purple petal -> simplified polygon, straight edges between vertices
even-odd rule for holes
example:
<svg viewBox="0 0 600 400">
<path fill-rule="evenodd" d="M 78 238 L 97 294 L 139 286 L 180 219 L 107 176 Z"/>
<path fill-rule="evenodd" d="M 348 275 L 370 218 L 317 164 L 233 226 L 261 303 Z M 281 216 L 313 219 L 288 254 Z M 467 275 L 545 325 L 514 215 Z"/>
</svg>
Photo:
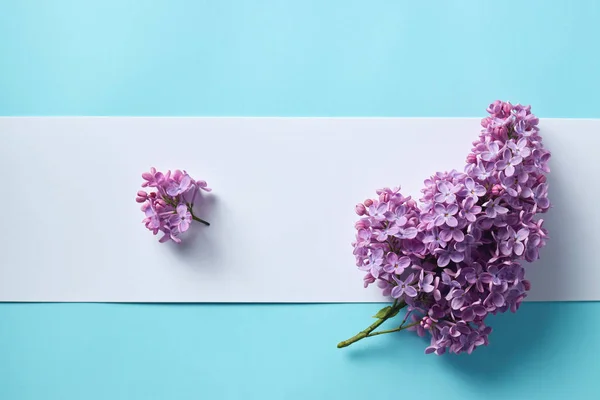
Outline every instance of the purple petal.
<svg viewBox="0 0 600 400">
<path fill-rule="evenodd" d="M 437 265 L 440 267 L 444 267 L 448 265 L 450 261 L 450 257 L 447 251 L 439 255 L 437 261 Z"/>
<path fill-rule="evenodd" d="M 440 193 L 445 194 L 449 193 L 450 191 L 449 183 L 445 181 L 441 181 L 437 183 L 437 189 L 438 189 Z"/>
<path fill-rule="evenodd" d="M 418 233 L 418 232 L 417 228 L 413 227 L 411 227 L 409 228 L 403 229 L 402 232 L 401 238 L 406 239 L 412 239 L 416 237 Z"/>
<path fill-rule="evenodd" d="M 207 182 L 202 180 L 200 181 L 196 181 L 196 183 L 200 189 L 204 190 L 208 192 L 209 192 L 213 189 L 207 187 Z"/>
<path fill-rule="evenodd" d="M 398 298 L 402 296 L 403 292 L 403 290 L 401 286 L 396 286 L 392 289 L 391 294 L 391 296 L 394 298 Z"/>
<path fill-rule="evenodd" d="M 175 182 L 171 182 L 173 183 L 170 183 L 166 190 L 166 191 L 169 196 L 176 196 L 181 193 L 179 191 L 179 187 Z"/>
<path fill-rule="evenodd" d="M 191 178 L 189 175 L 185 175 L 182 179 L 179 185 L 182 191 L 182 192 L 187 190 L 190 187 L 191 183 Z"/>
<path fill-rule="evenodd" d="M 537 204 L 539 208 L 545 209 L 549 208 L 550 204 L 549 200 L 545 197 L 541 198 L 538 198 L 537 200 Z"/>
<path fill-rule="evenodd" d="M 405 256 L 402 257 L 397 260 L 397 265 L 401 268 L 405 269 L 406 268 L 410 265 L 411 261 L 409 257 Z"/>
<path fill-rule="evenodd" d="M 472 307 L 476 315 L 480 317 L 485 316 L 487 313 L 487 311 L 483 305 L 476 305 Z"/>
<path fill-rule="evenodd" d="M 412 286 L 406 286 L 404 290 L 404 292 L 407 296 L 412 297 L 416 297 L 417 295 L 417 290 Z"/>
<path fill-rule="evenodd" d="M 398 256 L 396 253 L 390 252 L 386 257 L 387 262 L 390 264 L 396 264 L 398 261 Z"/>
<path fill-rule="evenodd" d="M 523 184 L 527 182 L 529 177 L 527 173 L 525 172 L 521 172 L 518 176 L 517 178 L 519 183 Z"/>
<path fill-rule="evenodd" d="M 388 236 L 386 232 L 382 230 L 374 230 L 373 232 L 376 236 L 377 234 L 376 238 L 378 241 L 383 242 L 387 240 Z"/>
<path fill-rule="evenodd" d="M 516 234 L 516 240 L 521 241 L 525 239 L 529 236 L 529 230 L 526 228 L 521 228 Z"/>
<path fill-rule="evenodd" d="M 184 232 L 188 230 L 189 226 L 189 222 L 186 220 L 182 220 L 179 225 L 179 228 L 180 232 Z"/>
<path fill-rule="evenodd" d="M 435 218 L 434 223 L 435 226 L 440 226 L 444 224 L 445 222 L 445 217 L 443 215 L 439 215 Z"/>
<path fill-rule="evenodd" d="M 422 291 L 426 293 L 430 293 L 434 290 L 434 286 L 430 284 L 423 284 L 422 287 Z"/>
<path fill-rule="evenodd" d="M 439 236 L 442 240 L 447 242 L 448 241 L 452 238 L 452 233 L 450 230 L 446 229 L 440 231 Z"/>
<path fill-rule="evenodd" d="M 461 262 L 464 260 L 464 254 L 459 252 L 450 252 L 450 259 L 454 262 L 456 263 Z"/>
<path fill-rule="evenodd" d="M 369 271 L 374 278 L 378 279 L 380 274 L 380 270 L 379 266 L 375 265 L 372 265 Z"/>
<path fill-rule="evenodd" d="M 439 193 L 434 196 L 434 200 L 438 203 L 442 203 L 446 201 L 446 195 L 441 193 Z"/>
<path fill-rule="evenodd" d="M 480 275 L 479 279 L 482 283 L 487 284 L 488 284 L 492 282 L 493 278 L 492 274 L 485 272 Z"/>
<path fill-rule="evenodd" d="M 400 232 L 400 228 L 398 226 L 394 225 L 393 226 L 388 228 L 387 230 L 387 234 L 390 235 L 394 235 Z"/>
<path fill-rule="evenodd" d="M 435 204 L 434 209 L 435 213 L 438 214 L 442 214 L 446 212 L 446 209 L 443 205 L 439 204 Z"/>
<path fill-rule="evenodd" d="M 470 191 L 474 189 L 475 185 L 475 183 L 473 179 L 469 177 L 465 181 L 465 187 Z"/>
<path fill-rule="evenodd" d="M 501 253 L 505 256 L 509 256 L 512 252 L 512 246 L 508 241 L 504 241 L 499 244 L 499 249 Z"/>
<path fill-rule="evenodd" d="M 514 251 L 517 256 L 521 256 L 524 252 L 525 247 L 524 246 L 522 242 L 516 242 L 514 245 Z"/>
<path fill-rule="evenodd" d="M 533 196 L 533 194 L 532 190 L 528 187 L 523 187 L 520 194 L 522 198 L 529 198 Z"/>
<path fill-rule="evenodd" d="M 472 308 L 466 308 L 461 314 L 462 319 L 468 322 L 473 321 L 475 317 L 475 314 Z"/>
<path fill-rule="evenodd" d="M 508 211 L 508 209 L 504 207 L 500 206 L 495 206 L 495 211 L 499 214 L 506 214 Z"/>
<path fill-rule="evenodd" d="M 464 299 L 463 297 L 459 297 L 457 298 L 453 298 L 451 302 L 451 308 L 457 310 L 461 308 L 464 304 Z"/>
<path fill-rule="evenodd" d="M 453 237 L 456 242 L 462 242 L 464 239 L 464 233 L 460 230 L 457 229 L 453 231 Z"/>
<path fill-rule="evenodd" d="M 384 272 L 389 273 L 393 273 L 395 270 L 395 266 L 391 264 L 386 264 L 383 268 Z"/>
<path fill-rule="evenodd" d="M 508 164 L 504 170 L 505 175 L 508 177 L 510 177 L 514 175 L 515 171 L 514 165 L 510 164 L 509 165 Z"/>
<path fill-rule="evenodd" d="M 492 293 L 491 292 L 492 300 L 493 302 L 496 307 L 500 307 L 504 305 L 505 301 L 504 297 L 500 294 L 496 292 Z"/>
</svg>

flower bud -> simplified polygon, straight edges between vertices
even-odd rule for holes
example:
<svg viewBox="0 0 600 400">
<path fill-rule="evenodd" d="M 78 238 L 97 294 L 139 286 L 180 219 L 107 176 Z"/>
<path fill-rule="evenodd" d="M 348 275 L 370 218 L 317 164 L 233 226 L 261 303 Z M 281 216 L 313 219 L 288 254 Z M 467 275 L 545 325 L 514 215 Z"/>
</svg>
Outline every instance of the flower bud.
<svg viewBox="0 0 600 400">
<path fill-rule="evenodd" d="M 146 200 L 146 198 L 140 196 L 136 196 L 136 202 L 141 203 L 145 202 Z"/>
<path fill-rule="evenodd" d="M 476 163 L 477 159 L 476 155 L 472 153 L 471 153 L 467 155 L 466 161 L 468 164 L 472 164 Z"/>
<path fill-rule="evenodd" d="M 373 201 L 370 199 L 368 199 L 363 202 L 366 207 L 371 207 L 369 206 L 373 205 Z"/>
<path fill-rule="evenodd" d="M 541 184 L 546 182 L 547 179 L 545 175 L 541 175 L 536 179 L 537 183 L 537 184 Z"/>
<path fill-rule="evenodd" d="M 389 200 L 389 195 L 386 191 L 386 193 L 381 193 L 379 197 L 379 200 L 382 202 L 388 202 Z"/>
<path fill-rule="evenodd" d="M 364 215 L 366 211 L 364 204 L 360 203 L 355 206 L 355 212 L 360 216 Z"/>
<path fill-rule="evenodd" d="M 369 228 L 369 223 L 366 221 L 361 219 L 355 223 L 355 227 L 357 230 Z"/>
<path fill-rule="evenodd" d="M 495 128 L 494 127 L 493 134 L 496 139 L 504 141 L 508 139 L 508 130 L 503 126 Z"/>
<path fill-rule="evenodd" d="M 491 192 L 491 194 L 494 196 L 499 196 L 503 191 L 502 185 L 496 184 L 492 187 Z"/>
<path fill-rule="evenodd" d="M 364 283 L 364 288 L 366 288 L 371 284 L 375 282 L 377 280 L 369 273 L 367 273 L 363 279 Z"/>
</svg>

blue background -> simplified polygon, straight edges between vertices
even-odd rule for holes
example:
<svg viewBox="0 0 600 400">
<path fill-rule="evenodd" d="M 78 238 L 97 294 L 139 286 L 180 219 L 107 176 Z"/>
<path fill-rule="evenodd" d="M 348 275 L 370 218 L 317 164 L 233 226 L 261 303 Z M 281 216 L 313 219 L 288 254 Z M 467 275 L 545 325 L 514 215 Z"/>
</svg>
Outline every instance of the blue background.
<svg viewBox="0 0 600 400">
<path fill-rule="evenodd" d="M 600 57 L 598 51 L 600 4 L 595 1 L 337 1 L 122 1 L 0 1 L 0 115 L 120 115 L 377 116 L 483 116 L 486 105 L 497 98 L 533 105 L 534 112 L 543 117 L 600 118 Z M 385 399 L 409 397 L 459 399 L 598 399 L 597 381 L 600 374 L 600 303 L 527 303 L 517 314 L 494 317 L 491 345 L 469 356 L 425 356 L 423 340 L 407 333 L 368 339 L 342 351 L 334 345 L 368 325 L 379 304 L 279 305 L 41 304 L 0 304 L 0 400 L 41 399 Z"/>
</svg>

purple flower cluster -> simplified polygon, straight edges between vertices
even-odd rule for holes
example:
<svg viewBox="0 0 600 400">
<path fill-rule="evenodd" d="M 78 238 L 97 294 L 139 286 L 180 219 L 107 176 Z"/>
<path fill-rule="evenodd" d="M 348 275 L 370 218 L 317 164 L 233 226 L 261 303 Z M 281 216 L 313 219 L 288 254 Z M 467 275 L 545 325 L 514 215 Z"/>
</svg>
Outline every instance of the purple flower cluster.
<svg viewBox="0 0 600 400">
<path fill-rule="evenodd" d="M 543 146 L 538 127 L 539 120 L 531 112 L 529 107 L 496 101 L 487 108 L 489 116 L 482 120 L 482 131 L 467 159 L 465 172 L 451 171 L 437 174 L 426 180 L 419 206 L 409 197 L 404 197 L 397 188 L 377 190 L 378 198 L 356 205 L 356 213 L 362 217 L 356 224 L 356 240 L 353 245 L 358 268 L 366 273 L 364 277 L 365 287 L 374 283 L 399 304 L 405 305 L 413 321 L 409 326 L 421 336 L 429 333 L 432 342 L 425 352 L 440 355 L 447 351 L 454 353 L 471 352 L 480 345 L 487 345 L 491 328 L 484 323 L 487 315 L 517 310 L 531 286 L 520 263 L 524 260 L 530 262 L 539 258 L 539 250 L 546 244 L 547 232 L 543 227 L 543 220 L 535 218 L 536 214 L 546 212 L 550 207 L 546 178 L 550 154 Z"/>
<path fill-rule="evenodd" d="M 188 230 L 193 219 L 208 226 L 209 223 L 195 216 L 193 209 L 195 199 L 200 189 L 210 192 L 205 181 L 197 181 L 193 179 L 184 171 L 176 170 L 172 174 L 170 170 L 165 173 L 157 171 L 153 166 L 150 171 L 142 174 L 143 182 L 142 187 L 155 188 L 156 191 L 147 192 L 143 190 L 137 192 L 136 201 L 143 204 L 141 208 L 145 215 L 143 223 L 155 236 L 159 231 L 164 233 L 159 242 L 164 242 L 171 240 L 177 243 L 181 242 L 181 234 Z"/>
</svg>

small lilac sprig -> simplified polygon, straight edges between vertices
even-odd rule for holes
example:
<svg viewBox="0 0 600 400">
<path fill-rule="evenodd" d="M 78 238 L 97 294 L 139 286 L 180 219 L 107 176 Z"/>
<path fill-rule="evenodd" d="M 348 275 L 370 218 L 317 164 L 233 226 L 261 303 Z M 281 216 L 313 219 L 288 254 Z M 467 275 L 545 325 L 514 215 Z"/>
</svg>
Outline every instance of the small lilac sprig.
<svg viewBox="0 0 600 400">
<path fill-rule="evenodd" d="M 537 119 L 529 107 L 496 101 L 487 108 L 489 115 L 481 121 L 483 129 L 468 158 L 464 173 L 453 171 L 436 174 L 426 181 L 419 207 L 412 199 L 403 196 L 398 188 L 377 190 L 378 198 L 367 200 L 355 207 L 360 219 L 356 224 L 356 240 L 353 244 L 357 267 L 365 272 L 364 286 L 376 283 L 385 296 L 394 297 L 394 303 L 379 311 L 374 317 L 378 320 L 368 328 L 351 338 L 338 344 L 340 349 L 367 337 L 408 329 L 414 330 L 421 336 L 428 334 L 432 340 L 425 353 L 470 353 L 479 346 L 487 345 L 491 328 L 484 323 L 487 316 L 508 311 L 516 312 L 530 288 L 522 263 L 535 261 L 548 236 L 542 219 L 535 219 L 538 214 L 547 212 L 550 207 L 546 177 L 550 152 L 543 147 Z M 407 315 L 398 327 L 384 331 L 374 331 L 384 322 L 398 314 L 406 306 Z"/>
<path fill-rule="evenodd" d="M 158 171 L 153 166 L 150 171 L 142 174 L 144 181 L 141 186 L 145 188 L 153 188 L 157 190 L 148 192 L 141 190 L 137 192 L 136 201 L 142 204 L 141 210 L 146 214 L 142 222 L 155 236 L 160 231 L 164 234 L 160 239 L 161 243 L 171 240 L 177 243 L 181 242 L 181 234 L 188 230 L 192 221 L 196 221 L 209 226 L 208 222 L 196 216 L 193 211 L 194 203 L 199 190 L 211 191 L 206 182 L 192 179 L 186 171 L 175 170 L 172 174 L 170 170 L 165 173 Z"/>
</svg>

